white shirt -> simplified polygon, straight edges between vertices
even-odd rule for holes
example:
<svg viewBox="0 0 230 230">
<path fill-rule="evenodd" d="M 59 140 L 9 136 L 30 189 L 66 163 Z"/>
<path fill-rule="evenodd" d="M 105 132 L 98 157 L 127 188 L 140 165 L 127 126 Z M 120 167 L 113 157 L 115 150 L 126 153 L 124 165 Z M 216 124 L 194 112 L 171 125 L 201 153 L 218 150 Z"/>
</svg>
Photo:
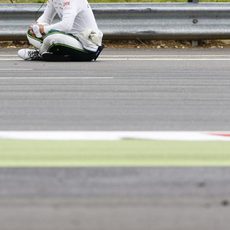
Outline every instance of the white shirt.
<svg viewBox="0 0 230 230">
<path fill-rule="evenodd" d="M 44 24 L 45 33 L 47 33 L 51 30 L 56 30 L 61 31 L 66 33 L 70 33 L 77 37 L 81 42 L 85 48 L 94 51 L 101 45 L 103 34 L 98 28 L 94 15 L 90 6 L 87 0 L 48 0 L 47 5 L 43 14 L 37 21 L 38 24 Z M 61 21 L 54 24 L 52 24 L 54 18 L 57 13 Z"/>
</svg>

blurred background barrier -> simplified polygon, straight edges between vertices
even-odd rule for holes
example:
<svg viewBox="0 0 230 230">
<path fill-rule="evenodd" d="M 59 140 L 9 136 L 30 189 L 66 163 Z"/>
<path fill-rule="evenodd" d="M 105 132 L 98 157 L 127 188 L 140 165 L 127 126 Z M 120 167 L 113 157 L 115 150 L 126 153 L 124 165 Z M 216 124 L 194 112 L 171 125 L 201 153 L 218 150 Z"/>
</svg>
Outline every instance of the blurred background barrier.
<svg viewBox="0 0 230 230">
<path fill-rule="evenodd" d="M 230 38 L 230 3 L 165 3 L 157 4 L 153 3 L 141 4 L 136 3 L 120 4 L 91 4 L 100 29 L 103 31 L 105 39 L 158 39 L 167 40 L 171 39 L 184 40 L 221 39 L 226 39 Z M 26 40 L 25 32 L 30 24 L 43 12 L 44 8 L 41 4 L 0 4 L 0 40 Z M 37 12 L 40 7 L 42 8 Z"/>
</svg>

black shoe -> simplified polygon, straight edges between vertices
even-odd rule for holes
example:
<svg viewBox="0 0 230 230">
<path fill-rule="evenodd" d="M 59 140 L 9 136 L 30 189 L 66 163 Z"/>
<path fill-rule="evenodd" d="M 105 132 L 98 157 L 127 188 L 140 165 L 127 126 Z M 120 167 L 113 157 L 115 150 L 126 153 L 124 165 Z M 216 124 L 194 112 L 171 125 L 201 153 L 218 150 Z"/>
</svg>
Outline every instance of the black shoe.
<svg viewBox="0 0 230 230">
<path fill-rule="evenodd" d="M 94 58 L 92 60 L 96 61 L 96 60 L 104 48 L 104 47 L 103 43 L 102 46 L 99 46 L 98 49 L 94 55 Z"/>
</svg>

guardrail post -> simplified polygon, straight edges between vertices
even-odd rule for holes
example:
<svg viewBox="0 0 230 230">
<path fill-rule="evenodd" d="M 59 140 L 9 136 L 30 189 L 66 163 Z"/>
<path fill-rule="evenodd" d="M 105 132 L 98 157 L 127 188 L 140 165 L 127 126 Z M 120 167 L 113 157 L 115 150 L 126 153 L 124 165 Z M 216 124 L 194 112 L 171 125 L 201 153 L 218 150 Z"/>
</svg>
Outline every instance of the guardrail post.
<svg viewBox="0 0 230 230">
<path fill-rule="evenodd" d="M 191 41 L 192 43 L 192 47 L 197 47 L 199 45 L 199 41 L 197 40 L 193 40 Z M 188 0 L 188 3 L 199 3 L 199 0 Z M 195 19 L 194 18 L 194 20 L 195 20 Z"/>
</svg>

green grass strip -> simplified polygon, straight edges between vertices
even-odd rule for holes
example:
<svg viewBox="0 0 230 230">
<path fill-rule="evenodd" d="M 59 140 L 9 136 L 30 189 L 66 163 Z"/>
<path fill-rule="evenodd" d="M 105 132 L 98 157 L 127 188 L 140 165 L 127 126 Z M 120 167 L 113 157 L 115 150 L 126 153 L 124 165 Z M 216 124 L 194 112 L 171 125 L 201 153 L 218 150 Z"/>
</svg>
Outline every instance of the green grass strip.
<svg viewBox="0 0 230 230">
<path fill-rule="evenodd" d="M 88 166 L 230 166 L 230 142 L 191 142 L 169 141 L 144 141 L 134 140 L 112 141 L 28 141 L 0 140 L 0 167 L 57 167 Z"/>
</svg>

